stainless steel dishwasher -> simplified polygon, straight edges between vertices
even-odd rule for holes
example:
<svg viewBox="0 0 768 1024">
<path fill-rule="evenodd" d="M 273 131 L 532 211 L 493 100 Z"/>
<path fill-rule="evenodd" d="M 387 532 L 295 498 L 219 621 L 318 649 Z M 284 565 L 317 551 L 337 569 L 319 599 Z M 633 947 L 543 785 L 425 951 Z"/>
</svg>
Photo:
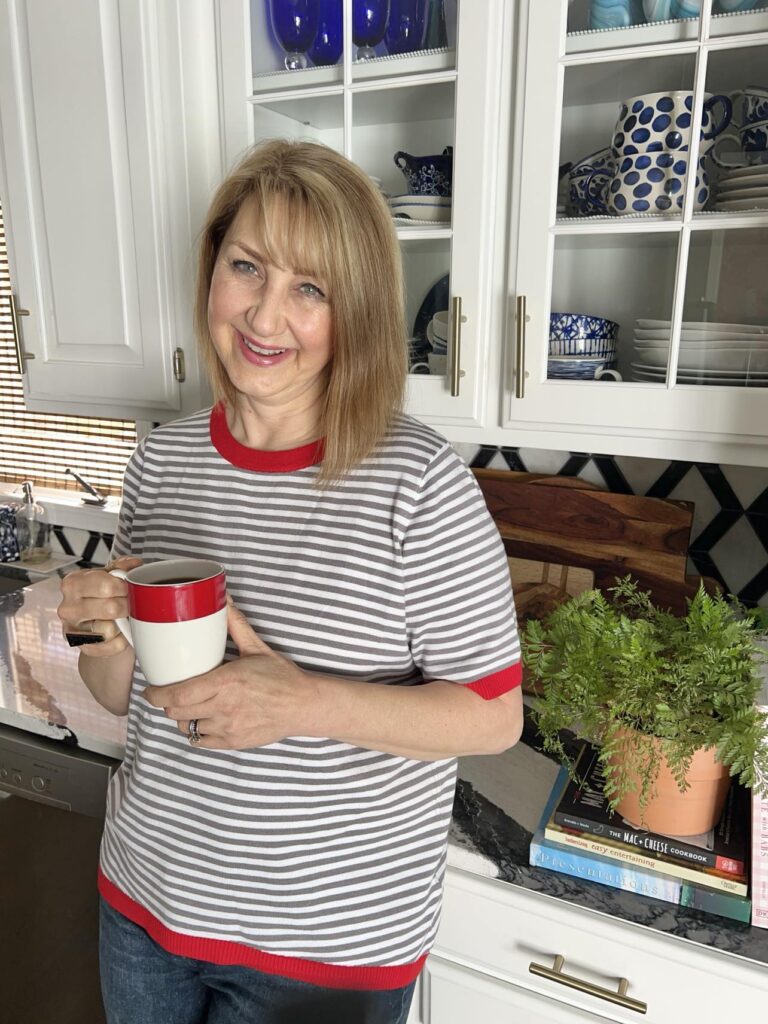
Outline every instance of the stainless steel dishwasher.
<svg viewBox="0 0 768 1024">
<path fill-rule="evenodd" d="M 96 874 L 108 782 L 119 763 L 124 737 L 124 723 L 97 706 L 76 674 L 77 653 L 66 646 L 54 611 L 59 599 L 59 579 L 47 578 L 27 587 L 23 576 L 3 568 L 0 583 L 0 641 L 0 976 L 0 1019 L 20 1024 L 101 1024 L 104 1020 L 98 981 L 98 904 Z"/>
</svg>

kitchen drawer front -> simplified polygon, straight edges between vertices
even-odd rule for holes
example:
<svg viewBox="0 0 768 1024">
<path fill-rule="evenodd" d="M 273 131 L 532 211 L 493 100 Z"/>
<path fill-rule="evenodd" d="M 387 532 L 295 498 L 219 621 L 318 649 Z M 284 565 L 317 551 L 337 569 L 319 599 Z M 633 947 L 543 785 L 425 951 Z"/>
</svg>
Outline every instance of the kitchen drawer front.
<svg viewBox="0 0 768 1024">
<path fill-rule="evenodd" d="M 661 934 L 498 881 L 478 878 L 450 868 L 447 875 L 442 920 L 433 951 L 491 971 L 501 979 L 522 984 L 546 995 L 621 1022 L 649 1021 L 655 1024 L 679 1024 L 683 1020 L 695 1020 L 700 1024 L 717 1024 L 731 1017 L 736 1006 L 741 1020 L 760 1020 L 768 1003 L 768 968 Z M 556 955 L 564 957 L 563 973 L 616 992 L 619 978 L 628 978 L 627 996 L 647 1004 L 647 1015 L 531 974 L 528 966 L 533 962 L 552 968 Z"/>
</svg>

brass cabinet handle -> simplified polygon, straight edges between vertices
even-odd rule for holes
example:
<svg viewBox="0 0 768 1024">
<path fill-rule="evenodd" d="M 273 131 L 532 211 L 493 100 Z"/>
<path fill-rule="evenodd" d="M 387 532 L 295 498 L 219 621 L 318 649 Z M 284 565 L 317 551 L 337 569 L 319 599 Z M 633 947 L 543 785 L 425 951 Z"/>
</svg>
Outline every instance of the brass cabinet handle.
<svg viewBox="0 0 768 1024">
<path fill-rule="evenodd" d="M 516 299 L 515 368 L 515 397 L 519 399 L 524 398 L 525 390 L 525 355 L 526 333 L 526 323 L 528 319 L 526 312 L 526 295 L 518 295 Z"/>
<path fill-rule="evenodd" d="M 537 976 L 546 978 L 562 985 L 613 1003 L 623 1008 L 643 1014 L 647 1013 L 647 1003 L 632 998 L 626 995 L 629 983 L 627 979 L 620 977 L 617 991 L 605 988 L 562 972 L 565 961 L 563 955 L 555 955 L 553 967 L 549 967 L 533 962 L 529 963 L 529 972 Z"/>
<path fill-rule="evenodd" d="M 22 343 L 18 320 L 19 316 L 30 316 L 29 310 L 23 309 L 17 309 L 16 304 L 15 296 L 12 292 L 10 295 L 10 303 L 12 326 L 17 364 L 19 374 L 23 374 L 26 372 L 25 361 L 35 358 L 34 354 L 24 353 Z"/>
<path fill-rule="evenodd" d="M 460 296 L 454 296 L 452 300 L 451 325 L 451 397 L 458 397 L 460 389 L 460 378 L 465 375 L 460 366 L 461 356 L 461 326 L 468 318 L 461 316 L 462 300 Z"/>
</svg>

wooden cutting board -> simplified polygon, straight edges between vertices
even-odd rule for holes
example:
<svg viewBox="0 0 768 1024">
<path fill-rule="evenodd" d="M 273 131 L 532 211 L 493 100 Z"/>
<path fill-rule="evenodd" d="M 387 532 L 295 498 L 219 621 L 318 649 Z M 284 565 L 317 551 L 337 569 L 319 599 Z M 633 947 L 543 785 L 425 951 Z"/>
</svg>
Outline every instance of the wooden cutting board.
<svg viewBox="0 0 768 1024">
<path fill-rule="evenodd" d="M 474 472 L 502 538 L 508 556 L 589 569 L 594 575 L 594 586 L 603 591 L 614 585 L 616 578 L 631 574 L 658 604 L 680 614 L 686 611 L 686 598 L 694 595 L 702 579 L 709 592 L 721 590 L 716 580 L 687 574 L 687 556 L 693 517 L 693 505 L 688 502 L 605 492 L 578 478 L 478 469 Z"/>
</svg>

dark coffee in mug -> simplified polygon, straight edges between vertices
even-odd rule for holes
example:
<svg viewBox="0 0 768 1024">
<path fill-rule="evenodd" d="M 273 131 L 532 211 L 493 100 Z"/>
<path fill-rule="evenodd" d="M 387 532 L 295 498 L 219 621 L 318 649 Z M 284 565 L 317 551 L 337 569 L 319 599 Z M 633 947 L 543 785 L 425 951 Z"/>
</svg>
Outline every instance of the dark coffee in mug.
<svg viewBox="0 0 768 1024">
<path fill-rule="evenodd" d="M 179 576 L 175 577 L 168 577 L 151 581 L 151 585 L 158 586 L 165 585 L 186 584 L 195 582 L 200 578 L 197 576 Z"/>
</svg>

